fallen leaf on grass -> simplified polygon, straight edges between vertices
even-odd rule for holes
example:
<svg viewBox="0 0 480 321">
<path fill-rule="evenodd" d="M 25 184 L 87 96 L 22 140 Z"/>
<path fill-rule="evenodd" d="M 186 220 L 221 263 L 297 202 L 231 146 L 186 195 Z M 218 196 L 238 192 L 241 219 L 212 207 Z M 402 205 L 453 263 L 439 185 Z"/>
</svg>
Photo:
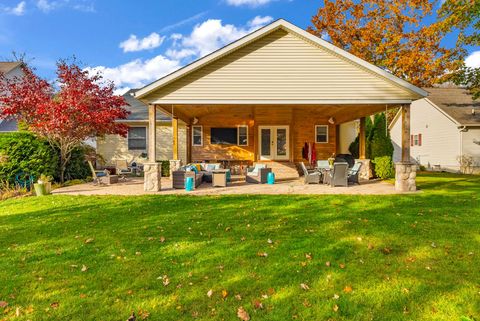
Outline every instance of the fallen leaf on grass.
<svg viewBox="0 0 480 321">
<path fill-rule="evenodd" d="M 255 300 L 253 303 L 255 309 L 263 309 L 263 303 L 259 300 Z"/>
<path fill-rule="evenodd" d="M 0 301 L 0 308 L 4 308 L 8 306 L 8 302 L 4 301 Z"/>
<path fill-rule="evenodd" d="M 50 307 L 54 309 L 57 309 L 59 307 L 59 303 L 58 302 L 54 302 L 50 304 Z"/>
<path fill-rule="evenodd" d="M 89 268 L 85 265 L 82 265 L 81 271 L 84 272 L 86 272 L 88 269 Z"/>
<path fill-rule="evenodd" d="M 349 293 L 353 291 L 352 287 L 347 285 L 347 287 L 346 285 L 343 291 L 346 293 Z"/>
<path fill-rule="evenodd" d="M 160 242 L 163 243 L 165 242 L 166 238 L 163 236 L 160 237 Z"/>
<path fill-rule="evenodd" d="M 335 294 L 334 293 L 333 299 L 338 300 L 339 299 L 339 295 Z"/>
<path fill-rule="evenodd" d="M 302 289 L 306 291 L 310 289 L 308 285 L 304 283 L 301 283 L 300 286 Z"/>
<path fill-rule="evenodd" d="M 268 255 L 268 253 L 264 252 L 259 252 L 258 251 L 257 256 L 262 257 L 267 257 Z"/>
<path fill-rule="evenodd" d="M 311 260 L 312 258 L 312 257 L 311 253 L 306 253 L 305 256 L 307 260 Z"/>
<path fill-rule="evenodd" d="M 250 317 L 248 313 L 243 307 L 239 307 L 237 311 L 237 316 L 240 320 L 245 321 L 249 321 L 250 319 Z"/>
<path fill-rule="evenodd" d="M 341 263 L 340 265 L 339 263 L 339 267 L 342 269 L 346 268 L 345 267 L 345 264 Z"/>
<path fill-rule="evenodd" d="M 240 294 L 236 294 L 238 295 L 235 295 L 235 299 L 240 301 L 241 299 L 242 301 L 242 298 Z"/>
<path fill-rule="evenodd" d="M 303 305 L 308 308 L 309 307 L 313 306 L 312 305 L 306 298 L 303 302 Z"/>
<path fill-rule="evenodd" d="M 207 296 L 210 298 L 213 294 L 213 290 L 211 289 L 207 292 Z"/>
<path fill-rule="evenodd" d="M 331 262 L 329 261 L 328 261 L 324 264 L 328 267 L 332 266 L 331 265 Z"/>
<path fill-rule="evenodd" d="M 167 275 L 164 275 L 162 278 L 162 282 L 164 286 L 168 286 L 170 283 L 170 281 Z"/>
<path fill-rule="evenodd" d="M 270 239 L 268 239 L 267 242 L 268 244 L 272 244 L 274 242 Z"/>
<path fill-rule="evenodd" d="M 222 289 L 222 298 L 225 299 L 228 295 L 228 291 L 224 289 L 223 291 Z"/>
<path fill-rule="evenodd" d="M 382 253 L 386 255 L 389 254 L 391 254 L 392 250 L 391 248 L 387 247 L 386 247 L 382 249 Z"/>
<path fill-rule="evenodd" d="M 84 243 L 87 244 L 92 243 L 94 240 L 94 238 L 89 238 L 87 239 L 86 239 Z"/>
<path fill-rule="evenodd" d="M 338 304 L 337 306 L 336 303 L 333 307 L 333 311 L 336 312 L 339 310 Z"/>
</svg>

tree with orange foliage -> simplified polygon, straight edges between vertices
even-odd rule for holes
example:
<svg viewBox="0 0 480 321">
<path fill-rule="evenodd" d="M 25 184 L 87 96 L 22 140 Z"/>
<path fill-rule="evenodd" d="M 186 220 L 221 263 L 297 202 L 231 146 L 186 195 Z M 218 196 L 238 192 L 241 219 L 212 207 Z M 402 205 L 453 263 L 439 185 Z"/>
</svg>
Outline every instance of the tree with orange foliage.
<svg viewBox="0 0 480 321">
<path fill-rule="evenodd" d="M 417 86 L 429 86 L 441 81 L 447 70 L 455 70 L 460 66 L 463 52 L 458 47 L 452 48 L 445 48 L 440 44 L 448 32 L 438 27 L 437 22 L 426 25 L 425 18 L 432 14 L 433 3 L 428 0 L 325 0 L 324 4 L 312 18 L 312 25 L 308 30 L 315 35 L 328 38 L 335 45 L 347 51 L 404 79 Z"/>
</svg>

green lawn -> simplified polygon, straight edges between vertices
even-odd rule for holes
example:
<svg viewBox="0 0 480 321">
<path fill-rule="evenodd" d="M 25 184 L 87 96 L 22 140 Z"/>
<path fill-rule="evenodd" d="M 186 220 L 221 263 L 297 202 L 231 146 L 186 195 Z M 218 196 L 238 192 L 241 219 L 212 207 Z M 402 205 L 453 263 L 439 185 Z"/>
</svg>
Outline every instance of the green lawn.
<svg viewBox="0 0 480 321">
<path fill-rule="evenodd" d="M 480 177 L 440 174 L 423 174 L 417 180 L 424 193 L 385 196 L 239 196 L 205 197 L 171 196 L 109 197 L 78 197 L 60 196 L 14 199 L 0 202 L 0 302 L 0 320 L 126 320 L 133 309 L 149 320 L 238 320 L 237 309 L 242 306 L 253 320 L 460 320 L 464 317 L 480 321 Z"/>
</svg>

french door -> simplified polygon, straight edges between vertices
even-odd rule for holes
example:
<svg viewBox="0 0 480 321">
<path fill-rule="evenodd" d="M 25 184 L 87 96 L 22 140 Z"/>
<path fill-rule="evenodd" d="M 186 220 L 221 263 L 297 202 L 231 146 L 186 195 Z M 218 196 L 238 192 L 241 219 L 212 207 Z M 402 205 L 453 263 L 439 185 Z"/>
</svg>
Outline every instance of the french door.
<svg viewBox="0 0 480 321">
<path fill-rule="evenodd" d="M 289 126 L 259 126 L 259 152 L 261 160 L 289 160 Z"/>
</svg>

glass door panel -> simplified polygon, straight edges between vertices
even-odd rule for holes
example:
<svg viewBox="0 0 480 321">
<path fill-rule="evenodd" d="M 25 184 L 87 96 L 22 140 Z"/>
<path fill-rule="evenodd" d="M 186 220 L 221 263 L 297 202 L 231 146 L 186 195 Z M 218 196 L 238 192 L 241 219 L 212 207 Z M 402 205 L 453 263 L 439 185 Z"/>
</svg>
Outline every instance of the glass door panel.
<svg viewBox="0 0 480 321">
<path fill-rule="evenodd" d="M 261 156 L 267 156 L 265 157 L 271 156 L 271 129 L 269 128 L 262 128 L 261 131 L 261 139 L 260 137 L 261 143 Z"/>
<path fill-rule="evenodd" d="M 276 155 L 279 156 L 286 156 L 287 154 L 287 129 L 285 128 L 277 128 L 276 131 Z"/>
</svg>

